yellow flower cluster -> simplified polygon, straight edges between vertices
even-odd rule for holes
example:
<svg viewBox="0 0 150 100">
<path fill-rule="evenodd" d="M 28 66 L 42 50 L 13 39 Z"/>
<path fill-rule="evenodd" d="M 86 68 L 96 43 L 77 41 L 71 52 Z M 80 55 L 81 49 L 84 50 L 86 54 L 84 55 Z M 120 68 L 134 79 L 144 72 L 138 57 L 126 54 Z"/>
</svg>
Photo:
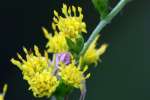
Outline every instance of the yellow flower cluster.
<svg viewBox="0 0 150 100">
<path fill-rule="evenodd" d="M 8 85 L 7 87 L 7 84 L 5 84 L 3 88 L 3 93 L 0 94 L 0 100 L 4 100 L 4 97 L 6 93 Z"/>
<path fill-rule="evenodd" d="M 99 37 L 99 34 L 92 43 L 86 52 L 81 58 L 80 56 L 80 62 L 83 63 L 88 64 L 92 64 L 93 63 L 97 65 L 98 60 L 100 60 L 101 55 L 105 52 L 108 46 L 108 44 L 102 44 L 102 46 L 98 49 L 96 49 L 96 43 Z"/>
<path fill-rule="evenodd" d="M 47 51 L 44 55 L 43 57 L 41 54 L 37 46 L 34 46 L 34 52 L 30 52 L 25 48 L 23 48 L 24 51 L 26 55 L 26 59 L 22 59 L 24 58 L 18 53 L 17 53 L 19 60 L 13 59 L 12 57 L 11 62 L 15 65 L 22 71 L 23 77 L 28 83 L 29 85 L 29 90 L 33 91 L 33 95 L 36 97 L 49 97 L 53 95 L 56 95 L 57 91 L 62 88 L 56 88 L 62 85 L 59 84 L 63 81 L 65 85 L 68 85 L 72 87 L 77 88 L 82 90 L 84 88 L 83 83 L 84 83 L 86 79 L 90 77 L 90 72 L 86 75 L 84 75 L 88 68 L 87 64 L 88 65 L 94 63 L 96 64 L 100 57 L 105 51 L 107 47 L 107 44 L 103 44 L 99 49 L 96 49 L 96 43 L 99 37 L 98 35 L 96 39 L 95 39 L 88 49 L 86 53 L 77 61 L 74 60 L 74 58 L 78 58 L 77 56 L 80 51 L 81 48 L 82 50 L 84 39 L 81 38 L 82 33 L 86 33 L 86 26 L 85 22 L 81 21 L 83 20 L 82 8 L 78 7 L 77 9 L 75 6 L 67 7 L 64 3 L 63 6 L 62 10 L 63 16 L 60 16 L 57 11 L 54 10 L 54 16 L 53 20 L 52 27 L 54 31 L 54 35 L 50 34 L 46 28 L 42 27 L 45 36 L 48 40 L 47 45 L 46 44 Z M 47 52 L 49 52 L 50 53 L 54 53 L 53 60 L 52 62 L 48 57 L 48 53 Z M 0 100 L 3 100 L 3 96 L 2 98 L 0 94 Z M 75 63 L 79 62 L 79 66 Z M 70 48 L 72 47 L 70 46 L 74 47 L 76 48 Z M 82 46 L 77 46 L 80 45 Z"/>
<path fill-rule="evenodd" d="M 80 36 L 82 32 L 86 33 L 87 32 L 86 30 L 86 26 L 85 22 L 81 21 L 83 20 L 82 8 L 79 7 L 77 8 L 74 6 L 66 8 L 68 7 L 64 4 L 63 5 L 62 12 L 64 15 L 64 17 L 60 16 L 59 16 L 58 12 L 54 10 L 54 15 L 55 15 L 53 19 L 52 27 L 54 31 L 54 36 L 51 35 L 53 34 L 49 34 L 49 32 L 43 27 L 42 29 L 46 38 L 48 39 L 48 42 L 46 46 L 48 48 L 48 52 L 53 53 L 57 53 L 64 52 L 68 51 L 68 47 L 66 41 L 66 37 L 67 37 L 73 40 L 73 41 Z"/>
<path fill-rule="evenodd" d="M 50 74 L 50 72 L 46 71 L 41 72 L 43 73 L 36 73 L 34 77 L 29 80 L 30 87 L 29 90 L 32 90 L 34 95 L 35 96 L 42 97 L 47 96 L 47 97 L 51 96 L 51 95 L 56 89 L 59 84 L 59 82 L 56 77 Z"/>
<path fill-rule="evenodd" d="M 72 63 L 68 65 L 61 64 L 60 71 L 58 74 L 60 75 L 62 79 L 65 83 L 66 84 L 70 86 L 74 86 L 73 87 L 82 89 L 83 88 L 82 84 L 83 86 L 82 82 L 86 79 L 90 77 L 90 73 L 85 76 L 83 76 L 84 73 L 88 68 L 86 65 L 82 71 L 81 69 L 78 65 L 77 67 L 74 62 Z"/>
<path fill-rule="evenodd" d="M 86 26 L 85 22 L 82 22 L 83 19 L 82 8 L 79 7 L 77 8 L 74 6 L 66 8 L 68 7 L 64 4 L 63 3 L 62 13 L 63 13 L 65 17 L 59 16 L 57 11 L 54 10 L 54 15 L 55 15 L 53 19 L 54 22 L 52 24 L 53 29 L 56 33 L 57 31 L 57 27 L 59 31 L 66 36 L 71 38 L 75 38 L 79 36 L 79 34 L 83 32 L 85 33 L 87 32 L 86 30 Z M 78 17 L 77 14 L 77 13 L 79 13 Z"/>
<path fill-rule="evenodd" d="M 23 59 L 20 55 L 19 53 L 18 56 L 19 60 L 11 59 L 11 62 L 15 65 L 19 67 L 22 72 L 24 79 L 27 80 L 28 84 L 30 85 L 29 89 L 32 90 L 34 95 L 38 97 L 40 97 L 47 96 L 47 97 L 51 96 L 53 92 L 54 92 L 56 88 L 59 84 L 59 82 L 56 77 L 52 75 L 52 68 L 54 67 L 49 66 L 48 60 L 48 56 L 46 52 L 45 51 L 45 56 L 43 57 L 40 53 L 37 46 L 34 47 L 35 54 L 33 53 L 29 53 L 26 48 L 23 48 L 23 49 L 26 54 L 26 60 Z"/>
</svg>

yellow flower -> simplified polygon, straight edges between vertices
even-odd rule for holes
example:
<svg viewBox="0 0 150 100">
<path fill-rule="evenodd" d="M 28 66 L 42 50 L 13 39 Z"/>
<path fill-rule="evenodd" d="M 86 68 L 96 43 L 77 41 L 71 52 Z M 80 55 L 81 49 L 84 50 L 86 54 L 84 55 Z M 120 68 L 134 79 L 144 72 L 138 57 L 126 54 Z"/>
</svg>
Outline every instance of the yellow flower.
<svg viewBox="0 0 150 100">
<path fill-rule="evenodd" d="M 34 49 L 35 53 L 29 53 L 26 48 L 23 48 L 24 51 L 26 55 L 26 60 L 23 59 L 19 53 L 18 56 L 19 60 L 11 59 L 11 62 L 15 65 L 19 67 L 22 72 L 24 79 L 27 80 L 28 84 L 30 85 L 29 89 L 33 91 L 34 96 L 41 97 L 46 96 L 48 97 L 52 95 L 52 94 L 55 90 L 59 83 L 59 82 L 56 77 L 52 75 L 53 66 L 49 66 L 48 57 L 48 55 L 45 51 L 45 56 L 42 56 L 37 46 L 34 46 Z M 20 60 L 22 61 L 19 61 Z"/>
<path fill-rule="evenodd" d="M 47 30 L 43 27 L 44 28 L 42 28 L 46 38 L 48 39 L 48 42 L 46 46 L 48 48 L 48 52 L 53 53 L 57 53 L 64 52 L 68 51 L 68 48 L 65 37 L 63 34 L 54 33 L 56 34 L 53 36 L 50 34 L 49 34 Z"/>
<path fill-rule="evenodd" d="M 28 82 L 30 86 L 29 89 L 30 90 L 32 90 L 34 95 L 34 96 L 39 97 L 43 97 L 45 96 L 50 97 L 52 94 L 56 89 L 59 84 L 59 82 L 56 77 L 56 76 L 51 75 L 50 72 L 46 71 L 41 72 L 43 73 L 36 73 L 34 77 L 30 80 L 28 81 L 30 82 Z"/>
<path fill-rule="evenodd" d="M 48 68 L 48 57 L 46 52 L 45 51 L 45 56 L 42 56 L 39 51 L 37 46 L 34 46 L 35 54 L 34 56 L 34 53 L 29 53 L 26 48 L 23 48 L 24 51 L 26 55 L 26 60 L 22 58 L 20 54 L 18 53 L 17 53 L 19 60 L 15 60 L 13 57 L 11 60 L 11 62 L 18 67 L 19 67 L 22 72 L 24 76 L 24 79 L 29 80 L 27 79 L 31 77 L 37 72 L 41 72 L 45 69 Z"/>
<path fill-rule="evenodd" d="M 83 63 L 88 64 L 92 64 L 93 63 L 97 65 L 98 60 L 100 60 L 101 55 L 105 52 L 108 46 L 108 44 L 102 44 L 102 46 L 98 49 L 96 49 L 96 43 L 99 37 L 99 34 L 92 43 L 86 52 L 81 58 L 80 56 L 80 63 L 82 63 L 81 66 Z"/>
<path fill-rule="evenodd" d="M 0 100 L 4 100 L 4 97 L 6 93 L 8 85 L 7 87 L 7 84 L 5 84 L 3 88 L 3 93 L 0 94 Z"/>
<path fill-rule="evenodd" d="M 81 69 L 78 65 L 78 68 L 74 63 L 74 62 L 68 65 L 62 64 L 61 63 L 59 74 L 58 72 L 59 77 L 60 75 L 65 84 L 72 86 L 76 88 L 78 88 L 82 89 L 83 87 L 83 86 L 82 82 L 86 79 L 90 77 L 90 74 L 88 74 L 84 77 L 83 73 L 84 75 L 84 73 L 88 68 L 86 65 L 82 71 Z"/>
<path fill-rule="evenodd" d="M 57 31 L 57 29 L 61 32 L 66 36 L 71 38 L 75 38 L 79 36 L 79 34 L 83 32 L 85 33 L 87 32 L 86 30 L 86 26 L 85 22 L 81 21 L 83 20 L 82 8 L 79 7 L 77 8 L 74 6 L 66 8 L 68 7 L 64 4 L 63 5 L 62 12 L 64 15 L 64 17 L 58 15 L 58 12 L 54 10 L 54 15 L 55 15 L 53 19 L 54 22 L 52 23 L 52 27 L 55 32 Z M 77 17 L 77 13 L 79 13 L 78 15 Z"/>
</svg>

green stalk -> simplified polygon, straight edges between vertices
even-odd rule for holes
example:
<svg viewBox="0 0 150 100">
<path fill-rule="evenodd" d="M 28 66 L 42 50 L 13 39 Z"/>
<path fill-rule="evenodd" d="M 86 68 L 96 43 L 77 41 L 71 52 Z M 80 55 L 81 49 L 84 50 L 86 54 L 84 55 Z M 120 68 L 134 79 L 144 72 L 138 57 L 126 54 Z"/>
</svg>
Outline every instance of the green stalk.
<svg viewBox="0 0 150 100">
<path fill-rule="evenodd" d="M 102 19 L 94 30 L 89 38 L 86 43 L 85 43 L 83 48 L 80 53 L 80 56 L 84 55 L 91 44 L 96 37 L 107 24 L 111 22 L 111 21 L 124 7 L 130 0 L 120 0 L 120 1 L 113 9 L 104 19 Z"/>
<path fill-rule="evenodd" d="M 52 96 L 51 100 L 65 100 L 64 97 L 60 96 Z"/>
</svg>

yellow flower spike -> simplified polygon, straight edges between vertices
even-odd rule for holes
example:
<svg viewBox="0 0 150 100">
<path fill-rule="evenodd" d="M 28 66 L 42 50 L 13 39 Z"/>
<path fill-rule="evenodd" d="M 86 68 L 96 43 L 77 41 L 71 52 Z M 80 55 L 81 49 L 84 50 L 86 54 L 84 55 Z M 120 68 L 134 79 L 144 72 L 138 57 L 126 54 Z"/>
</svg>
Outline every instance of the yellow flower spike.
<svg viewBox="0 0 150 100">
<path fill-rule="evenodd" d="M 63 3 L 62 13 L 66 16 L 64 17 L 61 16 L 57 17 L 59 15 L 55 12 L 57 11 L 54 11 L 55 14 L 54 15 L 52 27 L 54 31 L 55 32 L 60 33 L 64 33 L 62 34 L 66 37 L 68 37 L 72 39 L 79 37 L 80 33 L 83 33 L 81 32 L 85 33 L 87 32 L 86 30 L 86 26 L 85 22 L 82 21 L 83 17 L 82 10 L 82 8 L 78 7 L 78 9 L 75 8 L 75 6 L 73 6 L 66 8 L 68 7 L 64 4 Z M 79 16 L 76 16 L 76 12 L 77 14 L 79 11 Z M 57 30 L 56 28 L 57 26 Z"/>
<path fill-rule="evenodd" d="M 3 93 L 0 94 L 0 100 L 4 100 L 4 97 L 7 91 L 7 89 L 8 85 L 6 83 L 3 88 Z"/>
<path fill-rule="evenodd" d="M 82 88 L 82 82 L 86 79 L 90 77 L 90 74 L 88 74 L 88 75 L 84 77 L 84 75 L 83 75 L 85 71 L 86 71 L 88 67 L 84 67 L 86 68 L 83 70 L 80 69 L 80 67 L 78 67 L 72 62 L 71 64 L 67 65 L 61 64 L 59 73 L 58 73 L 64 82 L 66 84 L 72 86 L 76 88 Z"/>
<path fill-rule="evenodd" d="M 96 43 L 99 37 L 99 34 L 92 43 L 86 52 L 81 58 L 80 56 L 80 65 L 85 64 L 92 64 L 93 63 L 97 65 L 97 63 L 99 60 L 101 56 L 106 50 L 108 46 L 108 44 L 104 44 L 98 49 L 96 49 Z"/>
</svg>

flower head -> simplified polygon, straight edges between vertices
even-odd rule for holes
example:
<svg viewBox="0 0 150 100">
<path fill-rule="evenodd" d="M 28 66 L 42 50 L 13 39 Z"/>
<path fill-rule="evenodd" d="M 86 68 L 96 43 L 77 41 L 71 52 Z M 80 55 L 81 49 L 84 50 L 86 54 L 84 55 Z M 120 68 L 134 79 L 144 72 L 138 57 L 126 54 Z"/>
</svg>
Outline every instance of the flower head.
<svg viewBox="0 0 150 100">
<path fill-rule="evenodd" d="M 36 73 L 34 77 L 29 80 L 28 79 L 29 86 L 30 84 L 29 90 L 32 90 L 34 95 L 34 96 L 39 97 L 43 97 L 45 96 L 50 97 L 52 94 L 56 89 L 59 84 L 59 82 L 56 77 L 56 76 L 51 75 L 50 72 L 46 71 L 41 72 L 43 73 Z"/>
<path fill-rule="evenodd" d="M 68 65 L 62 64 L 61 64 L 59 73 L 58 73 L 61 77 L 65 84 L 70 85 L 68 86 L 73 86 L 73 87 L 82 89 L 83 87 L 83 86 L 82 82 L 86 79 L 90 77 L 90 74 L 88 74 L 84 77 L 83 73 L 84 75 L 84 73 L 88 68 L 86 65 L 82 71 L 80 67 L 75 65 L 73 61 L 72 63 Z"/>
<path fill-rule="evenodd" d="M 48 59 L 48 57 L 46 52 L 45 51 L 45 56 L 42 56 L 39 51 L 37 46 L 34 46 L 35 54 L 34 56 L 34 53 L 28 52 L 26 48 L 23 48 L 24 51 L 26 55 L 26 60 L 22 58 L 20 54 L 18 53 L 17 53 L 19 60 L 11 59 L 11 62 L 18 67 L 19 67 L 23 74 L 25 79 L 27 79 L 33 76 L 34 76 L 34 74 L 38 72 L 42 72 L 44 69 L 48 68 L 48 62 L 49 64 Z"/>
<path fill-rule="evenodd" d="M 64 16 L 64 17 L 58 15 L 58 12 L 54 10 L 54 15 L 55 15 L 53 19 L 54 22 L 52 23 L 52 27 L 54 31 L 59 31 L 66 36 L 71 38 L 75 38 L 78 37 L 79 34 L 83 32 L 86 33 L 86 26 L 85 22 L 81 21 L 83 20 L 82 8 L 79 7 L 77 8 L 74 6 L 66 8 L 68 7 L 64 4 L 63 5 L 62 12 Z M 78 15 L 76 14 L 79 13 Z"/>
<path fill-rule="evenodd" d="M 63 34 L 54 33 L 56 34 L 53 36 L 50 34 L 49 34 L 47 30 L 43 27 L 44 28 L 42 28 L 46 38 L 48 39 L 48 42 L 46 46 L 48 48 L 48 52 L 55 53 L 65 52 L 68 51 L 68 48 L 65 37 Z"/>
<path fill-rule="evenodd" d="M 85 54 L 81 57 L 80 58 L 81 63 L 92 64 L 92 63 L 97 64 L 97 62 L 100 58 L 100 57 L 106 50 L 108 46 L 107 44 L 103 44 L 99 49 L 96 49 L 96 43 L 99 37 L 100 36 L 97 36 L 88 49 Z"/>
<path fill-rule="evenodd" d="M 15 65 L 19 67 L 22 72 L 24 79 L 27 80 L 28 84 L 30 85 L 29 89 L 33 91 L 34 96 L 41 97 L 46 96 L 48 97 L 52 95 L 52 94 L 55 90 L 59 83 L 59 82 L 56 77 L 57 76 L 53 76 L 52 73 L 53 67 L 49 66 L 48 57 L 47 53 L 45 51 L 45 56 L 42 56 L 39 51 L 37 46 L 34 47 L 35 54 L 33 53 L 29 53 L 26 48 L 23 48 L 25 53 L 26 53 L 26 60 L 23 59 L 19 53 L 18 56 L 18 57 L 21 61 L 13 59 L 11 59 L 11 62 Z"/>
</svg>

